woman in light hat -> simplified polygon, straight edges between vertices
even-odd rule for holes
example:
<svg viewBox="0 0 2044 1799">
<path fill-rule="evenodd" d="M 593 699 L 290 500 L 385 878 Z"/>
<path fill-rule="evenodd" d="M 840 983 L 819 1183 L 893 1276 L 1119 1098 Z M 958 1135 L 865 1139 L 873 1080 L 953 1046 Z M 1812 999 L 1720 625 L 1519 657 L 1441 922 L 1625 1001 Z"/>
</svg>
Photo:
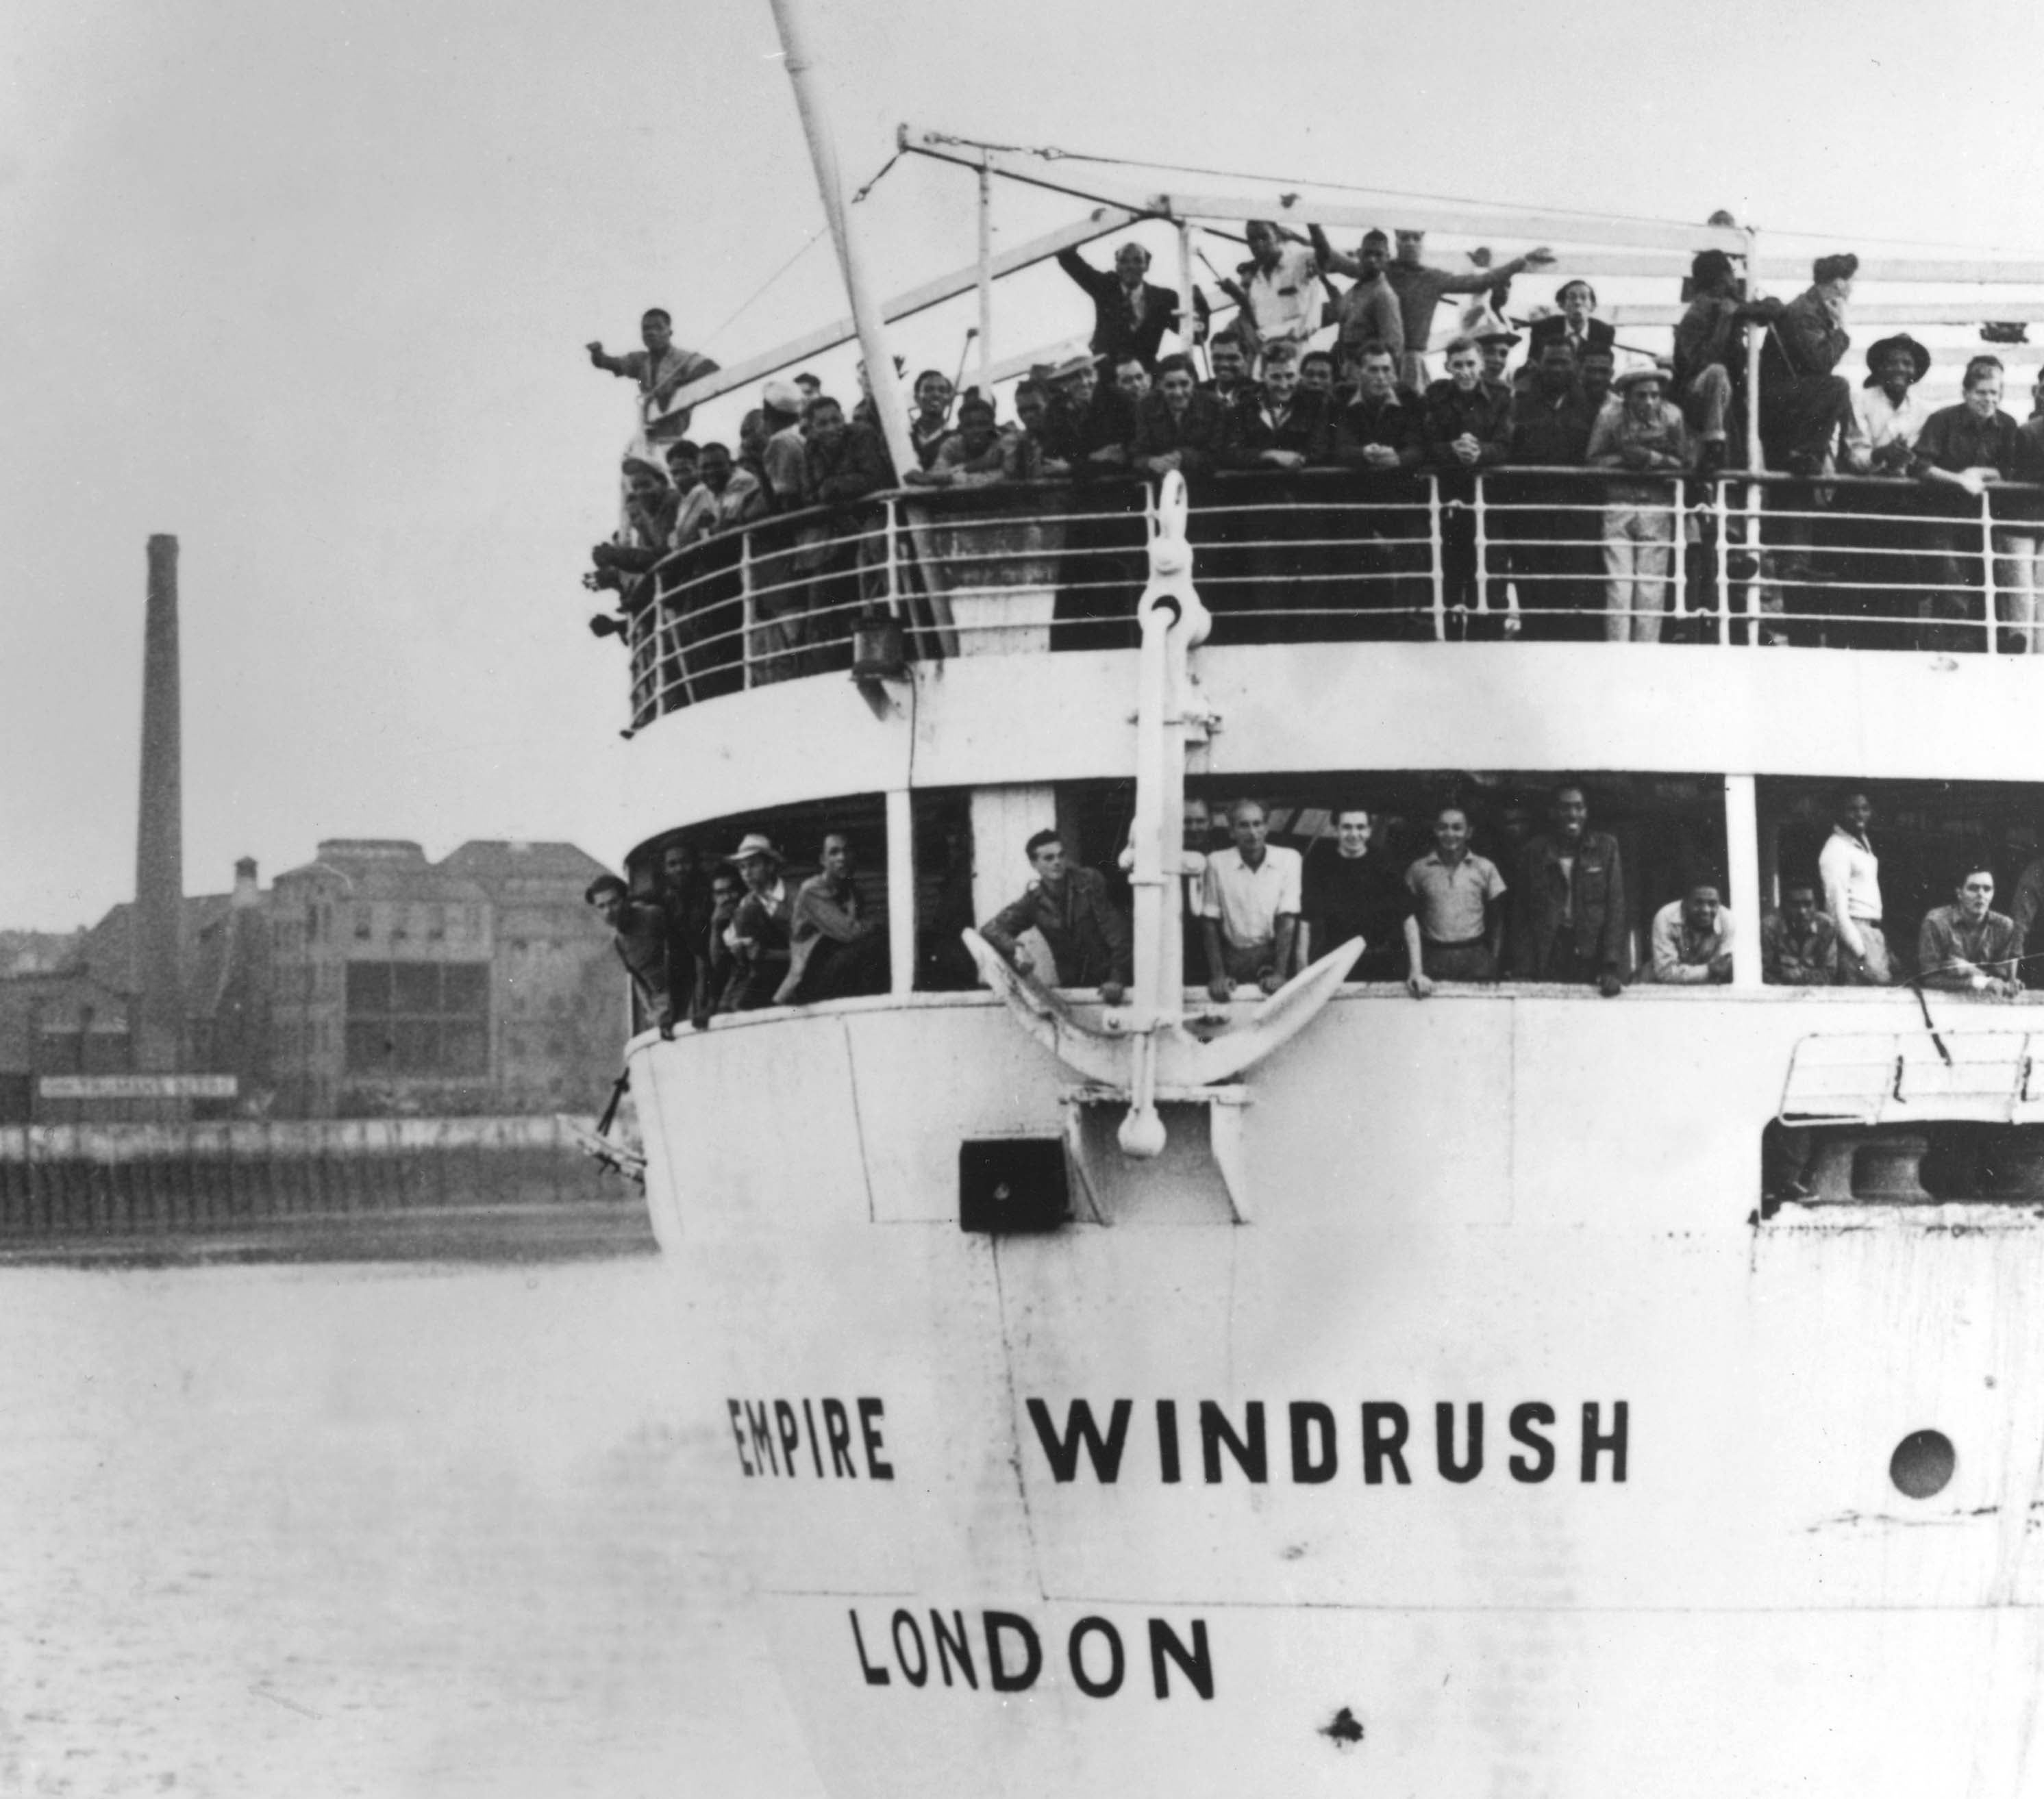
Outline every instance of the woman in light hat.
<svg viewBox="0 0 2044 1799">
<path fill-rule="evenodd" d="M 745 972 L 736 986 L 734 1010 L 747 1011 L 769 1006 L 790 971 L 794 892 L 783 878 L 782 854 L 763 833 L 749 831 L 725 861 L 736 866 L 747 888 L 725 934 L 725 942 L 743 965 Z"/>
</svg>

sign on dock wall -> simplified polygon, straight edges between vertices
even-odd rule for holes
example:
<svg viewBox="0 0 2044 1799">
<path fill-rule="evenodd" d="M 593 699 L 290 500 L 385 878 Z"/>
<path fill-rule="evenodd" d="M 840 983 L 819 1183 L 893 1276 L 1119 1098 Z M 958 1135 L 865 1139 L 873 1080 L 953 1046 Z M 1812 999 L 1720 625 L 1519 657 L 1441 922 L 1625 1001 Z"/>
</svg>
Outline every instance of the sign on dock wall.
<svg viewBox="0 0 2044 1799">
<path fill-rule="evenodd" d="M 95 1076 L 47 1076 L 39 1078 L 38 1095 L 44 1099 L 145 1099 L 181 1098 L 232 1099 L 238 1095 L 238 1078 L 232 1074 L 167 1075 L 123 1074 Z"/>
</svg>

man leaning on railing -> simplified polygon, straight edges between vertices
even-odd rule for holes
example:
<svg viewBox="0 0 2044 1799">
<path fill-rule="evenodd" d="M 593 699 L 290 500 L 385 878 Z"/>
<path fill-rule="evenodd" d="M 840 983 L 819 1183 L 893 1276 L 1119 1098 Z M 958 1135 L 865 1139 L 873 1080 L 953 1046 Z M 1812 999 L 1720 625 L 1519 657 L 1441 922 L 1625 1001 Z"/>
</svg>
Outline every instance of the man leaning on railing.
<svg viewBox="0 0 2044 1799">
<path fill-rule="evenodd" d="M 1496 478 L 1492 495 L 1504 509 L 1493 513 L 1494 533 L 1504 540 L 1507 564 L 1516 581 L 1527 638 L 1581 639 L 1600 635 L 1591 580 L 1595 569 L 1601 496 L 1588 480 L 1508 474 Z M 1576 357 L 1570 341 L 1560 338 L 1545 343 L 1530 382 L 1513 395 L 1508 424 L 1507 461 L 1514 465 L 1559 469 L 1583 468 L 1597 415 L 1577 382 Z"/>
<path fill-rule="evenodd" d="M 1920 926 L 1918 957 L 1920 983 L 1924 986 L 2011 999 L 2023 990 L 2016 957 L 2020 949 L 2018 930 L 2011 919 L 1991 909 L 1996 884 L 1991 870 L 1976 866 L 1964 872 L 1956 888 L 1954 903 L 1931 909 Z"/>
<path fill-rule="evenodd" d="M 1108 897 L 1103 876 L 1068 860 L 1062 838 L 1055 829 L 1044 829 L 1031 836 L 1024 847 L 1035 876 L 1023 895 L 979 927 L 983 940 L 1018 972 L 1062 987 L 1098 988 L 1105 1003 L 1119 1005 L 1132 980 L 1132 942 L 1128 923 Z M 1033 930 L 1039 935 L 1055 965 L 1039 970 L 1020 940 Z"/>
<path fill-rule="evenodd" d="M 1657 642 L 1672 590 L 1669 575 L 1678 546 L 1678 489 L 1673 481 L 1619 478 L 1606 488 L 1603 531 L 1607 583 L 1606 637 L 1611 642 Z M 1619 471 L 1623 477 L 1681 474 L 1689 465 L 1689 448 L 1682 412 L 1663 398 L 1667 380 L 1658 366 L 1630 369 L 1616 378 L 1622 406 L 1598 419 L 1589 449 L 1591 465 Z"/>
<path fill-rule="evenodd" d="M 1994 624 L 1983 616 L 1980 629 L 1971 628 L 1976 595 L 1984 596 L 1987 574 L 1982 552 L 1981 503 L 1991 487 L 2014 477 L 2018 432 L 2015 420 L 1999 409 L 2004 370 L 1998 358 L 1980 355 L 1966 366 L 1961 403 L 1934 412 L 1923 425 L 1912 455 L 1911 470 L 1943 503 L 1938 509 L 1954 522 L 1924 527 L 1931 552 L 1924 560 L 1933 578 L 1926 615 L 1931 621 L 1924 631 L 1923 648 L 1946 651 L 1986 648 L 1982 635 Z"/>
</svg>

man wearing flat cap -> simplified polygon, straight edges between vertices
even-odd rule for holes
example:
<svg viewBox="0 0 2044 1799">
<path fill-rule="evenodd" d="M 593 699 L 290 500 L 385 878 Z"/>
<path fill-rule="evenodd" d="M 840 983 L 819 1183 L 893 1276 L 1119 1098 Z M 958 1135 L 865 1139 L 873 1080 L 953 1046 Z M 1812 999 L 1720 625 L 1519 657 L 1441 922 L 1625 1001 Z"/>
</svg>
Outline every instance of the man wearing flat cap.
<svg viewBox="0 0 2044 1799">
<path fill-rule="evenodd" d="M 1859 259 L 1850 253 L 1818 258 L 1813 265 L 1813 285 L 1785 305 L 1773 322 L 1762 354 L 1761 419 L 1763 447 L 1769 466 L 1808 478 L 1823 472 L 1831 457 L 1835 437 L 1852 416 L 1851 392 L 1846 379 L 1834 372 L 1850 343 L 1846 316 Z"/>
<path fill-rule="evenodd" d="M 1495 314 L 1487 314 L 1472 333 L 1480 353 L 1483 382 L 1489 386 L 1504 393 L 1508 402 L 1515 387 L 1508 368 L 1512 351 L 1521 340 L 1520 335 L 1511 331 Z M 1528 368 L 1534 362 L 1529 353 Z"/>
</svg>

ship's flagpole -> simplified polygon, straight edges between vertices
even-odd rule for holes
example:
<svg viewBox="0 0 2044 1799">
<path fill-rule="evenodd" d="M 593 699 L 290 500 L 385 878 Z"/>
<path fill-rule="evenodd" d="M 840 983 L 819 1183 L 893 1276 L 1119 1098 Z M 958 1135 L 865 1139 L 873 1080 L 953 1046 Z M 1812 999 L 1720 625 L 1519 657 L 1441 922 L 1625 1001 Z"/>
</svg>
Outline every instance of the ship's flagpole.
<svg viewBox="0 0 2044 1799">
<path fill-rule="evenodd" d="M 831 228 L 865 361 L 868 385 L 897 475 L 916 466 L 906 407 L 895 371 L 882 312 L 867 276 L 863 250 L 848 216 L 832 137 L 801 11 L 801 0 L 770 0 L 809 149 L 816 182 Z"/>
</svg>

